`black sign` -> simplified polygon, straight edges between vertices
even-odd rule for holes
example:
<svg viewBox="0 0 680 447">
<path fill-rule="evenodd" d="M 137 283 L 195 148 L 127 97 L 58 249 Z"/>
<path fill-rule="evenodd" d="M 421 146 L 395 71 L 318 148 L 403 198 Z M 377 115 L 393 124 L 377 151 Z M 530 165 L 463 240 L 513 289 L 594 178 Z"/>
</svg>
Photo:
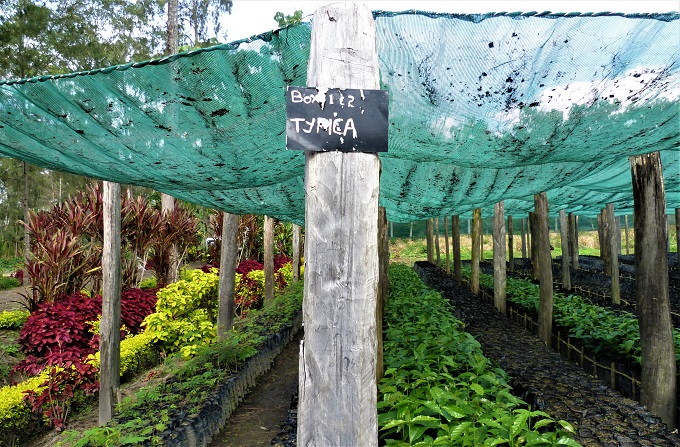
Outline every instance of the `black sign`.
<svg viewBox="0 0 680 447">
<path fill-rule="evenodd" d="M 382 90 L 336 89 L 320 90 L 316 88 L 294 87 L 288 86 L 287 91 L 286 112 L 287 110 L 286 149 L 319 151 L 366 152 L 386 152 L 388 148 L 388 92 Z"/>
</svg>

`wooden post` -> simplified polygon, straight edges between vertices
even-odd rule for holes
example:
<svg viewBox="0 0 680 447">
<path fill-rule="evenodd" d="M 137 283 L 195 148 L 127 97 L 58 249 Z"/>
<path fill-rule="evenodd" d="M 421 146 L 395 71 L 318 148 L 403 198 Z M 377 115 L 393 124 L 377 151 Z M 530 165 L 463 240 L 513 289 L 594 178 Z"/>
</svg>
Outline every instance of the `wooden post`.
<svg viewBox="0 0 680 447">
<path fill-rule="evenodd" d="M 235 278 L 237 265 L 238 249 L 238 227 L 239 219 L 238 215 L 223 212 L 223 220 L 221 240 L 220 271 L 219 281 L 218 300 L 219 304 L 218 308 L 217 331 L 218 340 L 222 340 L 230 335 L 233 325 L 235 286 Z"/>
<path fill-rule="evenodd" d="M 431 218 L 426 221 L 426 234 L 427 254 L 427 258 L 428 262 L 433 263 L 435 258 L 434 253 L 434 237 L 433 222 Z"/>
<path fill-rule="evenodd" d="M 504 211 L 504 203 L 501 201 L 494 205 L 493 230 L 493 242 L 494 296 L 494 303 L 496 307 L 503 315 L 507 315 L 506 290 L 507 279 L 506 274 L 506 241 Z"/>
<path fill-rule="evenodd" d="M 120 381 L 120 346 L 122 273 L 121 262 L 121 207 L 120 184 L 103 181 L 103 229 L 102 266 L 103 277 L 102 288 L 102 316 L 100 326 L 100 381 L 98 422 L 101 427 L 111 420 L 114 408 L 118 400 Z"/>
<path fill-rule="evenodd" d="M 521 248 L 522 258 L 525 259 L 527 258 L 527 250 L 526 229 L 526 221 L 524 218 L 520 220 L 521 224 Z"/>
<path fill-rule="evenodd" d="M 480 259 L 483 263 L 484 259 L 484 226 L 483 219 L 484 218 L 480 219 L 479 241 L 480 247 Z"/>
<path fill-rule="evenodd" d="M 669 294 L 668 260 L 666 253 L 666 227 L 663 223 L 666 204 L 660 156 L 658 152 L 630 157 L 633 187 L 634 207 L 634 233 L 636 308 L 639 322 L 642 363 L 641 368 L 641 403 L 647 406 L 651 412 L 661 417 L 671 430 L 675 427 L 676 397 L 676 363 Z"/>
<path fill-rule="evenodd" d="M 576 253 L 578 254 L 579 243 L 578 240 L 579 231 L 580 219 L 577 214 L 576 216 L 575 214 L 574 225 L 576 237 L 576 249 L 577 247 Z M 577 256 L 575 264 L 575 268 L 578 268 L 578 258 Z"/>
<path fill-rule="evenodd" d="M 612 272 L 612 260 L 611 241 L 610 243 L 612 229 L 609 226 L 609 217 L 606 206 L 601 210 L 602 218 L 602 244 L 600 247 L 600 256 L 602 257 L 602 261 L 604 261 L 604 272 L 606 276 L 611 276 Z"/>
<path fill-rule="evenodd" d="M 573 227 L 571 219 L 573 214 L 565 211 L 566 215 L 567 237 L 567 245 L 568 253 L 565 253 L 569 256 L 570 266 L 572 265 L 572 260 L 573 256 L 572 251 L 574 248 L 574 240 Z M 565 255 L 564 250 L 562 255 Z M 562 223 L 559 224 L 562 225 Z"/>
<path fill-rule="evenodd" d="M 378 245 L 379 267 L 378 290 L 378 296 L 376 302 L 376 318 L 377 346 L 376 369 L 376 383 L 382 379 L 384 374 L 383 355 L 383 325 L 384 309 L 387 303 L 389 291 L 389 241 L 387 229 L 387 222 L 386 209 L 379 205 L 378 212 Z"/>
<path fill-rule="evenodd" d="M 413 222 L 410 222 L 409 233 L 409 240 L 412 240 L 413 238 Z"/>
<path fill-rule="evenodd" d="M 380 161 L 375 153 L 307 152 L 305 169 L 306 213 L 305 273 L 303 311 L 305 337 L 300 356 L 298 424 L 298 446 L 359 446 L 374 447 L 378 445 L 376 367 L 377 347 L 376 311 L 379 273 L 378 246 L 378 208 Z M 307 80 L 309 86 L 325 88 L 380 89 L 374 20 L 371 11 L 364 6 L 353 3 L 336 3 L 317 8 L 312 31 Z"/>
<path fill-rule="evenodd" d="M 548 204 L 547 193 L 534 194 L 535 212 L 535 227 L 534 232 L 535 238 L 532 245 L 537 246 L 537 256 L 539 267 L 539 277 L 540 295 L 538 325 L 538 338 L 549 346 L 551 345 L 553 306 L 553 287 L 552 262 L 550 250 L 549 235 Z"/>
<path fill-rule="evenodd" d="M 601 209 L 600 213 L 597 216 L 597 226 L 598 244 L 600 251 L 600 257 L 603 262 L 605 272 L 606 274 L 606 263 L 604 258 L 605 254 L 605 249 L 604 251 L 605 244 L 604 237 L 603 224 L 604 226 L 603 218 L 603 214 L 605 211 Z"/>
<path fill-rule="evenodd" d="M 530 212 L 528 221 L 529 223 L 530 247 L 530 253 L 532 268 L 532 276 L 534 280 L 539 280 L 540 260 L 541 260 L 538 254 L 539 244 L 539 240 L 537 239 L 538 225 L 536 218 L 536 212 Z"/>
<path fill-rule="evenodd" d="M 471 244 L 472 242 L 471 253 L 471 271 L 470 288 L 473 294 L 479 295 L 480 258 L 481 246 L 481 233 L 482 227 L 481 208 L 476 208 L 473 210 Z"/>
<path fill-rule="evenodd" d="M 569 213 L 569 229 L 571 245 L 570 251 L 571 259 L 571 265 L 574 270 L 577 270 L 579 267 L 579 256 L 578 252 L 579 248 L 579 239 L 577 224 L 577 216 L 574 215 L 574 213 Z"/>
<path fill-rule="evenodd" d="M 451 220 L 452 224 L 453 257 L 454 273 L 454 277 L 456 281 L 460 283 L 462 281 L 461 260 L 461 253 L 460 230 L 460 219 L 458 215 L 454 215 Z"/>
<path fill-rule="evenodd" d="M 533 216 L 533 212 L 529 212 L 528 214 L 527 221 L 527 248 L 529 255 L 530 259 L 532 256 L 532 251 L 533 235 L 533 231 L 531 227 L 533 223 L 532 216 Z"/>
<path fill-rule="evenodd" d="M 439 219 L 438 217 L 434 219 L 435 243 L 436 261 L 437 267 L 441 268 L 440 242 L 439 244 Z"/>
<path fill-rule="evenodd" d="M 444 229 L 445 245 L 446 267 L 446 271 L 447 275 L 450 275 L 451 271 L 450 252 L 449 248 L 448 225 L 448 216 L 444 216 Z"/>
<path fill-rule="evenodd" d="M 669 219 L 667 214 L 664 215 L 665 219 L 665 224 L 664 224 L 667 228 L 667 233 L 669 236 L 671 232 Z M 667 237 L 667 252 L 670 252 L 671 248 L 670 237 Z"/>
<path fill-rule="evenodd" d="M 264 301 L 265 305 L 273 303 L 274 297 L 275 286 L 274 263 L 274 219 L 265 215 L 264 218 L 264 262 L 265 284 L 265 296 Z"/>
<path fill-rule="evenodd" d="M 620 216 L 615 216 L 615 241 L 616 245 L 617 257 L 616 259 L 618 260 L 618 255 L 622 254 L 621 232 L 621 220 Z"/>
<path fill-rule="evenodd" d="M 512 215 L 508 215 L 508 267 L 510 271 L 514 271 L 514 235 L 513 222 Z"/>
<path fill-rule="evenodd" d="M 630 254 L 629 233 L 629 228 L 628 215 L 624 215 L 625 229 L 625 248 L 626 256 Z"/>
<path fill-rule="evenodd" d="M 391 238 L 395 237 L 394 236 L 393 222 L 389 222 L 389 237 Z"/>
<path fill-rule="evenodd" d="M 676 208 L 675 211 L 676 236 L 676 252 L 677 256 L 676 261 L 678 267 L 680 267 L 680 208 Z"/>
<path fill-rule="evenodd" d="M 293 271 L 293 275 L 292 279 L 294 283 L 300 280 L 300 270 L 301 236 L 301 226 L 293 224 L 293 239 L 292 243 L 293 247 L 293 259 L 292 263 Z"/>
<path fill-rule="evenodd" d="M 605 207 L 602 211 L 604 242 L 604 251 L 602 252 L 606 254 L 605 259 L 605 273 L 611 277 L 611 266 L 612 262 L 611 251 L 611 241 L 613 237 L 614 228 L 611 227 L 608 213 L 608 209 Z"/>
<path fill-rule="evenodd" d="M 570 246 L 569 235 L 569 226 L 566 212 L 563 208 L 559 213 L 561 238 L 562 258 L 562 287 L 567 290 L 571 290 L 570 265 L 569 244 Z"/>
<path fill-rule="evenodd" d="M 610 255 L 611 292 L 611 298 L 613 304 L 621 304 L 620 294 L 619 275 L 619 264 L 618 260 L 620 236 L 620 231 L 618 231 L 616 223 L 616 218 L 614 214 L 614 206 L 612 202 L 606 205 L 609 231 L 609 243 L 608 247 Z"/>
<path fill-rule="evenodd" d="M 603 208 L 598 216 L 598 231 L 600 250 L 600 256 L 604 265 L 604 273 L 609 276 L 611 276 L 611 262 L 612 264 L 610 245 L 610 241 L 613 230 L 610 226 L 610 222 L 608 216 L 607 209 Z"/>
</svg>

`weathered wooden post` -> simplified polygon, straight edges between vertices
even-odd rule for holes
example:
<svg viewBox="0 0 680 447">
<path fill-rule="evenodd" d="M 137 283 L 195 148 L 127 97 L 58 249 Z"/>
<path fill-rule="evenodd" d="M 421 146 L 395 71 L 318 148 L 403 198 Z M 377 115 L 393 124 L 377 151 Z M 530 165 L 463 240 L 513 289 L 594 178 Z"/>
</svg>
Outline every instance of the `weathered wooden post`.
<svg viewBox="0 0 680 447">
<path fill-rule="evenodd" d="M 292 228 L 293 232 L 293 239 L 292 243 L 293 247 L 293 258 L 292 262 L 293 274 L 292 281 L 295 282 L 299 281 L 300 277 L 300 257 L 301 249 L 300 251 L 301 243 L 301 228 L 299 225 L 293 224 Z"/>
<path fill-rule="evenodd" d="M 618 255 L 622 254 L 621 230 L 621 220 L 620 216 L 615 216 L 615 224 L 616 230 L 615 228 L 616 235 L 615 242 L 616 242 L 617 258 L 616 258 L 618 261 Z"/>
<path fill-rule="evenodd" d="M 610 241 L 612 236 L 613 230 L 610 226 L 610 222 L 607 208 L 603 208 L 598 216 L 598 231 L 600 250 L 600 256 L 604 265 L 604 273 L 609 276 L 611 276 L 611 266 L 612 262 L 610 245 Z"/>
<path fill-rule="evenodd" d="M 626 256 L 630 254 L 629 233 L 629 228 L 628 215 L 624 215 L 625 231 L 625 248 Z"/>
<path fill-rule="evenodd" d="M 510 271 L 514 271 L 514 232 L 512 215 L 508 215 L 508 268 Z"/>
<path fill-rule="evenodd" d="M 444 229 L 445 245 L 446 267 L 446 271 L 447 275 L 450 275 L 451 271 L 450 252 L 449 247 L 448 224 L 448 216 L 444 216 Z"/>
<path fill-rule="evenodd" d="M 427 254 L 427 258 L 428 262 L 433 263 L 435 258 L 434 251 L 434 237 L 433 222 L 431 218 L 426 221 L 426 236 Z"/>
<path fill-rule="evenodd" d="M 537 237 L 538 235 L 538 225 L 537 220 L 536 211 L 529 213 L 529 217 L 528 221 L 529 223 L 530 247 L 530 253 L 532 269 L 532 276 L 534 280 L 539 280 L 540 262 L 539 249 L 540 245 Z"/>
<path fill-rule="evenodd" d="M 480 218 L 479 242 L 480 246 L 480 261 L 484 263 L 484 227 L 483 218 Z"/>
<path fill-rule="evenodd" d="M 675 426 L 676 400 L 676 363 L 669 294 L 668 262 L 666 252 L 666 227 L 663 223 L 666 204 L 660 156 L 658 152 L 635 156 L 630 158 L 633 185 L 634 213 L 635 284 L 641 348 L 641 402 L 662 419 L 672 430 Z"/>
<path fill-rule="evenodd" d="M 542 192 L 534 195 L 535 211 L 535 225 L 534 232 L 535 238 L 531 244 L 536 246 L 536 250 L 539 268 L 538 277 L 540 289 L 539 315 L 538 318 L 538 338 L 551 347 L 553 304 L 553 288 L 552 261 L 550 249 L 549 236 L 548 203 L 546 192 Z"/>
<path fill-rule="evenodd" d="M 603 257 L 602 248 L 604 246 L 603 225 L 603 220 L 602 216 L 605 211 L 604 209 L 601 209 L 599 214 L 598 214 L 596 218 L 597 222 L 597 231 L 598 245 L 600 248 L 601 253 L 600 254 L 600 258 L 604 261 L 602 257 Z"/>
<path fill-rule="evenodd" d="M 567 290 L 571 290 L 570 265 L 569 245 L 570 245 L 568 218 L 565 210 L 563 208 L 559 213 L 561 238 L 562 258 L 562 287 Z"/>
<path fill-rule="evenodd" d="M 441 256 L 440 252 L 439 229 L 439 217 L 438 217 L 434 219 L 435 245 L 436 259 L 436 263 L 438 268 L 441 268 Z"/>
<path fill-rule="evenodd" d="M 221 240 L 220 271 L 219 281 L 218 300 L 219 304 L 218 308 L 217 333 L 218 340 L 222 340 L 230 335 L 233 325 L 235 286 L 235 278 L 237 265 L 238 235 L 239 215 L 223 212 L 223 220 Z"/>
<path fill-rule="evenodd" d="M 413 240 L 413 222 L 410 222 L 409 231 L 409 240 Z"/>
<path fill-rule="evenodd" d="M 120 184 L 103 181 L 103 215 L 102 280 L 102 316 L 100 326 L 100 380 L 98 424 L 102 426 L 111 420 L 114 408 L 118 400 L 120 381 L 120 344 L 122 275 L 121 262 L 121 207 Z"/>
<path fill-rule="evenodd" d="M 305 274 L 303 312 L 305 336 L 300 355 L 298 446 L 360 446 L 373 447 L 378 445 L 376 367 L 377 346 L 376 315 L 379 271 L 378 250 L 378 206 L 380 161 L 376 153 L 313 152 L 307 151 L 305 168 L 306 212 Z M 307 77 L 309 86 L 323 88 L 380 89 L 374 20 L 369 8 L 352 3 L 337 3 L 321 7 L 315 12 Z"/>
<path fill-rule="evenodd" d="M 507 279 L 506 274 L 506 241 L 504 211 L 504 202 L 500 201 L 494 205 L 493 228 L 492 234 L 493 238 L 493 265 L 494 273 L 493 277 L 494 281 L 494 303 L 496 307 L 503 315 L 507 315 L 506 290 Z"/>
<path fill-rule="evenodd" d="M 570 219 L 571 213 L 566 213 L 565 210 L 566 216 L 566 228 L 567 250 L 566 254 L 563 250 L 562 256 L 566 255 L 569 256 L 570 267 L 571 266 L 572 252 L 574 245 L 573 235 L 572 230 L 573 230 L 571 221 Z M 560 226 L 562 225 L 562 221 L 560 219 Z"/>
<path fill-rule="evenodd" d="M 263 242 L 264 246 L 264 262 L 265 284 L 265 293 L 264 304 L 271 304 L 274 299 L 274 286 L 275 282 L 274 267 L 274 219 L 266 215 L 264 217 L 264 238 Z"/>
<path fill-rule="evenodd" d="M 680 266 L 680 208 L 676 208 L 675 211 L 676 236 L 676 253 L 677 255 L 676 262 L 679 268 Z"/>
<path fill-rule="evenodd" d="M 669 236 L 671 232 L 671 228 L 669 219 L 667 214 L 664 215 L 665 219 L 665 224 L 667 228 L 667 233 Z M 670 237 L 668 237 L 667 240 L 667 252 L 670 252 L 671 250 L 671 246 Z"/>
<path fill-rule="evenodd" d="M 621 301 L 620 296 L 619 271 L 619 266 L 618 257 L 620 249 L 619 247 L 620 239 L 620 232 L 617 227 L 616 220 L 614 213 L 614 203 L 610 203 L 606 205 L 609 232 L 609 236 L 608 247 L 610 255 L 611 292 L 611 301 L 615 304 L 620 304 Z"/>
<path fill-rule="evenodd" d="M 578 253 L 579 249 L 578 228 L 577 224 L 578 220 L 574 213 L 569 213 L 569 229 L 571 245 L 570 249 L 571 261 L 571 265 L 574 270 L 578 270 L 579 266 L 579 255 Z"/>
<path fill-rule="evenodd" d="M 453 215 L 452 218 L 452 239 L 453 243 L 454 275 L 455 280 L 460 283 L 462 281 L 461 260 L 461 252 L 460 229 L 460 219 L 459 215 Z"/>
<path fill-rule="evenodd" d="M 527 250 L 529 258 L 533 261 L 534 256 L 532 248 L 533 238 L 533 231 L 531 227 L 533 223 L 532 217 L 534 212 L 529 212 L 526 220 L 527 228 Z"/>
<path fill-rule="evenodd" d="M 473 210 L 471 242 L 471 269 L 470 288 L 473 294 L 479 295 L 480 263 L 481 241 L 482 222 L 481 215 L 481 208 L 476 208 Z"/>
<path fill-rule="evenodd" d="M 526 223 L 524 218 L 520 220 L 521 224 L 521 248 L 522 258 L 526 260 L 527 254 L 527 250 L 526 229 Z"/>
</svg>

